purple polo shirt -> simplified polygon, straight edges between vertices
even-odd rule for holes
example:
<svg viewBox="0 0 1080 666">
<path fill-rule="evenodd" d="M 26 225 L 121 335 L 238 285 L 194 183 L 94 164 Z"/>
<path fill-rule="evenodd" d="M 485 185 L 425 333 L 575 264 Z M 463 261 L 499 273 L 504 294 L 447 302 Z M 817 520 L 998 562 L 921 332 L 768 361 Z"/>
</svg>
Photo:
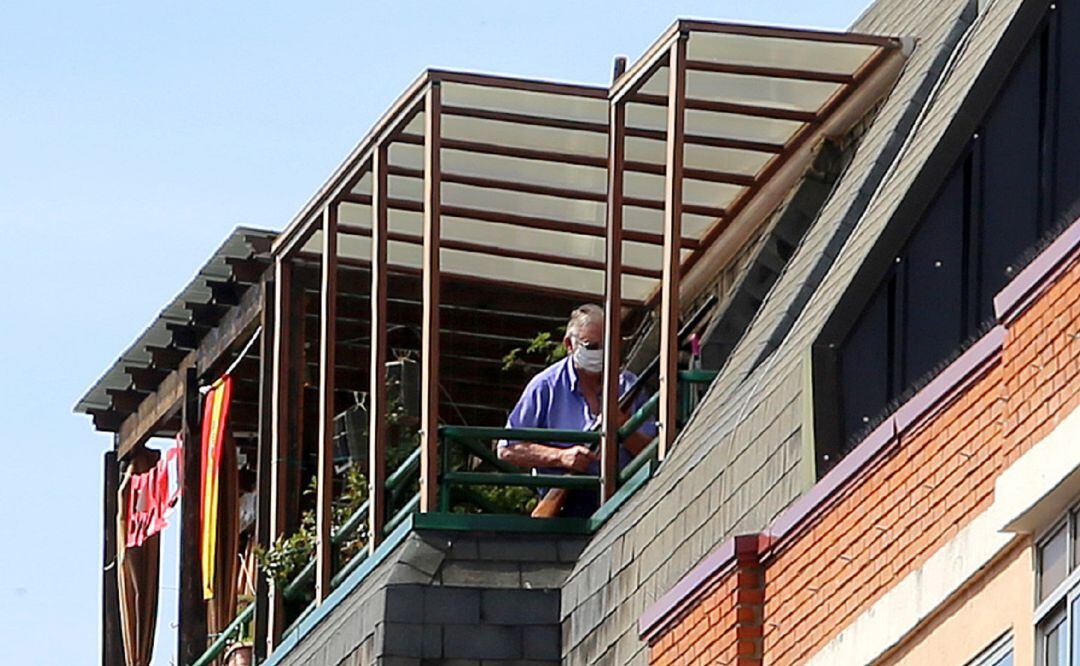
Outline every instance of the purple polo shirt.
<svg viewBox="0 0 1080 666">
<path fill-rule="evenodd" d="M 541 428 L 585 431 L 592 429 L 598 418 L 591 413 L 587 402 L 578 389 L 578 377 L 570 356 L 541 371 L 531 379 L 508 417 L 507 428 Z M 619 381 L 619 394 L 624 394 L 634 383 L 636 376 L 628 371 L 622 371 Z M 645 422 L 638 431 L 651 438 L 656 436 L 657 428 L 654 420 Z M 620 445 L 619 450 L 619 468 L 624 467 L 631 459 L 630 452 Z M 635 413 L 647 400 L 647 396 L 640 391 L 634 402 L 631 414 Z M 567 470 L 559 468 L 540 468 L 537 472 L 562 474 Z M 599 460 L 589 467 L 587 474 L 599 475 Z M 564 448 L 575 445 L 571 443 L 544 442 L 549 445 Z M 503 440 L 498 443 L 499 449 L 516 443 Z"/>
</svg>

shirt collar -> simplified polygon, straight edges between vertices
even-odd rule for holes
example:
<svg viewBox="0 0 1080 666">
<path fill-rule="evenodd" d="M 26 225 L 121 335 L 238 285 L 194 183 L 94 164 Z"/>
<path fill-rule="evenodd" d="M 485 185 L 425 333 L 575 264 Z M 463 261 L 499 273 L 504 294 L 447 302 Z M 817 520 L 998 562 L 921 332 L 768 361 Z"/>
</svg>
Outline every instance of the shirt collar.
<svg viewBox="0 0 1080 666">
<path fill-rule="evenodd" d="M 572 391 L 577 392 L 579 379 L 573 361 L 572 356 L 568 354 L 561 362 L 565 364 L 564 370 L 567 374 L 569 385 Z"/>
</svg>

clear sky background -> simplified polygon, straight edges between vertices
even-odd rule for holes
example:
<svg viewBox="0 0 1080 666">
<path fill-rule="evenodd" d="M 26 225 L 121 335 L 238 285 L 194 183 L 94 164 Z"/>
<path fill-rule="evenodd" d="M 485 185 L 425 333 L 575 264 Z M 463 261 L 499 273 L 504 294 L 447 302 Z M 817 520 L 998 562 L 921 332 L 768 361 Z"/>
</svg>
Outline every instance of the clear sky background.
<svg viewBox="0 0 1080 666">
<path fill-rule="evenodd" d="M 0 488 L 0 664 L 99 664 L 102 458 L 112 438 L 93 432 L 89 418 L 70 411 L 81 395 L 188 281 L 236 225 L 282 228 L 400 92 L 428 65 L 599 84 L 608 83 L 614 54 L 636 57 L 678 16 L 845 29 L 869 0 L 802 0 L 445 2 L 49 2 L 6 0 L 0 3 Z M 176 526 L 165 533 L 156 666 L 171 664 L 175 648 Z"/>
</svg>

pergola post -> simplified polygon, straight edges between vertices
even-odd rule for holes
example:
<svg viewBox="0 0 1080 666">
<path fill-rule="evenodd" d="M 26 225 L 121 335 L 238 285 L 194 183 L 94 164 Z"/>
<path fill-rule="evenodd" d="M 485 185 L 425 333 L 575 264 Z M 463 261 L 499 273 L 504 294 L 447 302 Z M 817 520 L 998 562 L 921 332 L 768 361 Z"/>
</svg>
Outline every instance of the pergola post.
<svg viewBox="0 0 1080 666">
<path fill-rule="evenodd" d="M 201 437 L 200 398 L 198 388 L 198 376 L 196 368 L 188 367 L 184 375 L 183 398 L 181 409 L 183 446 L 182 451 L 182 468 L 184 472 L 182 482 L 179 544 L 178 659 L 182 664 L 192 663 L 206 648 L 207 631 L 206 620 L 206 605 L 202 596 L 199 542 L 200 522 L 200 503 Z"/>
<path fill-rule="evenodd" d="M 388 147 L 381 143 L 375 150 L 372 167 L 372 191 L 370 328 L 369 445 L 368 499 L 369 521 L 369 547 L 372 553 L 382 540 L 387 511 L 385 489 L 386 474 L 387 358 L 387 297 L 388 279 L 387 272 L 388 192 Z"/>
<path fill-rule="evenodd" d="M 608 159 L 608 180 L 605 279 L 605 356 L 603 386 L 603 416 L 601 462 L 601 501 L 606 501 L 617 491 L 618 467 L 618 431 L 620 426 L 619 387 L 621 356 L 622 211 L 623 207 L 625 104 L 615 99 L 610 105 L 610 121 Z"/>
<path fill-rule="evenodd" d="M 433 81 L 426 92 L 425 103 L 423 256 L 422 293 L 421 408 L 420 438 L 421 456 L 420 485 L 420 512 L 430 512 L 438 507 L 439 386 L 440 325 L 439 318 L 440 294 L 441 180 L 441 87 L 438 81 Z"/>
<path fill-rule="evenodd" d="M 680 305 L 679 292 L 681 249 L 681 229 L 683 202 L 683 165 L 686 93 L 686 57 L 687 33 L 681 33 L 670 48 L 668 74 L 669 78 L 665 181 L 664 240 L 662 259 L 660 353 L 659 380 L 659 442 L 657 452 L 658 459 L 663 460 L 673 444 L 677 431 L 677 380 L 679 345 L 678 334 Z"/>
<path fill-rule="evenodd" d="M 332 200 L 322 212 L 322 236 L 323 244 L 322 261 L 320 323 L 319 402 L 318 413 L 318 455 L 316 521 L 316 563 L 315 604 L 320 605 L 330 593 L 333 563 L 332 535 L 334 451 L 333 433 L 335 409 L 334 397 L 335 387 L 335 337 L 337 278 L 337 233 L 338 205 Z"/>
<path fill-rule="evenodd" d="M 290 324 L 293 320 L 296 305 L 293 301 L 293 266 L 287 256 L 278 259 L 274 266 L 276 287 L 274 296 L 275 312 L 273 335 L 272 405 L 270 481 L 270 531 L 269 538 L 271 543 L 285 533 L 287 520 L 286 509 L 286 496 L 288 492 L 288 460 L 289 440 L 292 430 L 289 424 L 294 412 L 290 407 L 290 383 L 293 376 L 290 359 L 292 333 Z M 266 649 L 267 654 L 272 653 L 279 643 L 284 626 L 284 608 L 283 587 L 273 583 L 269 592 Z"/>
<path fill-rule="evenodd" d="M 275 326 L 276 282 L 264 279 L 262 293 L 260 348 L 259 424 L 257 462 L 257 493 L 256 544 L 265 551 L 271 544 L 271 517 L 272 513 L 271 492 L 273 469 L 273 421 L 271 417 L 273 400 L 274 336 Z M 254 642 L 253 648 L 256 664 L 267 656 L 267 639 L 269 632 L 269 601 L 270 587 L 264 572 L 260 571 L 256 577 L 255 589 Z"/>
<path fill-rule="evenodd" d="M 117 518 L 119 502 L 118 494 L 120 478 L 120 467 L 116 450 L 105 452 L 103 463 L 103 534 L 102 573 L 102 643 L 102 664 L 118 664 L 124 662 L 124 651 L 119 614 L 118 572 L 117 553 Z"/>
</svg>

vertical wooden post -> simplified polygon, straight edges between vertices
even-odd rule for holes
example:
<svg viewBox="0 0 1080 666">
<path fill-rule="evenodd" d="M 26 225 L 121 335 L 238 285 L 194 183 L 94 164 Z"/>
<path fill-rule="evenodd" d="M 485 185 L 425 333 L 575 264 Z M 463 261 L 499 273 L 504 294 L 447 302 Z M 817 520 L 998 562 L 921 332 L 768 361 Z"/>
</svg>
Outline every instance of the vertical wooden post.
<svg viewBox="0 0 1080 666">
<path fill-rule="evenodd" d="M 263 280 L 262 285 L 261 305 L 260 370 L 259 427 L 257 461 L 257 491 L 256 544 L 263 549 L 269 548 L 272 542 L 271 533 L 271 493 L 273 469 L 273 387 L 275 312 L 276 296 L 274 280 Z M 258 571 L 256 576 L 253 648 L 256 664 L 266 658 L 269 621 L 269 584 L 263 571 Z"/>
<path fill-rule="evenodd" d="M 124 652 L 119 612 L 117 545 L 118 494 L 120 478 L 119 462 L 115 451 L 108 451 L 104 454 L 103 467 L 103 542 L 102 565 L 102 639 L 101 643 L 102 657 L 102 664 L 124 664 Z"/>
<path fill-rule="evenodd" d="M 617 490 L 618 466 L 618 432 L 620 424 L 619 399 L 619 385 L 621 357 L 622 215 L 623 206 L 625 105 L 616 99 L 610 106 L 609 131 L 605 284 L 605 356 L 603 387 L 603 417 L 601 459 L 601 501 L 607 501 Z"/>
<path fill-rule="evenodd" d="M 271 543 L 286 532 L 286 495 L 288 491 L 288 477 L 287 458 L 289 446 L 291 412 L 290 408 L 291 358 L 291 336 L 290 323 L 293 318 L 292 264 L 286 256 L 278 260 L 275 265 L 274 322 L 273 337 L 271 418 L 270 507 L 270 537 Z M 271 585 L 268 612 L 266 647 L 267 655 L 278 646 L 284 626 L 283 589 L 276 585 Z"/>
<path fill-rule="evenodd" d="M 421 451 L 420 512 L 437 511 L 438 485 L 438 459 L 440 320 L 439 315 L 440 295 L 441 179 L 441 87 L 438 81 L 433 81 L 427 91 L 425 101 L 423 267 L 422 288 L 422 341 L 420 445 Z"/>
<path fill-rule="evenodd" d="M 682 32 L 670 48 L 666 160 L 665 197 L 661 297 L 660 361 L 659 372 L 659 440 L 657 458 L 663 460 L 672 447 L 677 431 L 676 419 L 678 411 L 677 396 L 679 293 L 681 250 L 680 246 L 683 199 L 683 166 L 686 72 L 685 68 L 687 35 Z"/>
<path fill-rule="evenodd" d="M 202 575 L 200 565 L 200 476 L 202 452 L 200 406 L 197 369 L 189 366 L 184 377 L 184 395 L 182 407 L 182 427 L 183 431 L 181 509 L 179 543 L 178 660 L 180 664 L 191 664 L 206 649 L 206 606 L 202 596 Z"/>
<path fill-rule="evenodd" d="M 388 279 L 387 274 L 388 192 L 388 146 L 379 144 L 374 152 L 372 170 L 371 288 L 370 297 L 371 307 L 369 413 L 369 501 L 369 547 L 372 553 L 382 540 L 387 512 L 385 488 L 386 475 L 387 357 L 387 299 Z"/>
<path fill-rule="evenodd" d="M 335 337 L 337 278 L 337 224 L 338 206 L 332 200 L 323 211 L 322 235 L 323 239 L 320 323 L 319 403 L 318 414 L 318 458 L 316 524 L 316 569 L 315 604 L 320 605 L 331 592 L 333 557 L 332 534 L 334 451 L 333 435 L 335 408 Z"/>
</svg>

